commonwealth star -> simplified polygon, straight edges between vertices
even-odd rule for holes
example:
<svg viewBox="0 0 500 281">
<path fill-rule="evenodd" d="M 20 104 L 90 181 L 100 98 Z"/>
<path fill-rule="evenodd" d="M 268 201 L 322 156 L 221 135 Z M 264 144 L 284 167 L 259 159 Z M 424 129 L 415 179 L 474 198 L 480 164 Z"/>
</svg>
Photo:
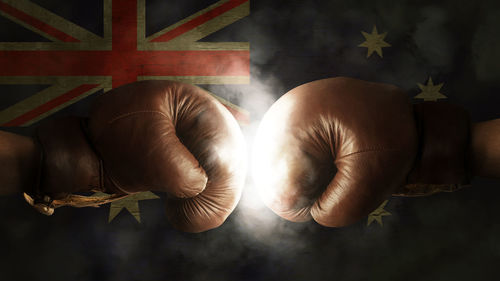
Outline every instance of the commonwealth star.
<svg viewBox="0 0 500 281">
<path fill-rule="evenodd" d="M 138 203 L 142 200 L 159 199 L 160 197 L 151 192 L 142 192 L 130 195 L 122 199 L 115 201 L 111 202 L 108 220 L 108 223 L 112 221 L 121 211 L 121 210 L 125 209 L 140 223 L 141 221 L 139 205 Z M 103 196 L 108 195 L 101 192 L 97 192 L 92 196 Z"/>
<path fill-rule="evenodd" d="M 382 226 L 383 226 L 382 216 L 389 216 L 392 214 L 384 209 L 384 208 L 388 202 L 388 200 L 385 200 L 378 208 L 371 213 L 369 215 L 367 221 L 367 226 L 369 226 L 373 221 L 377 221 L 378 224 Z"/>
<path fill-rule="evenodd" d="M 434 84 L 431 77 L 429 77 L 427 84 L 428 85 L 423 85 L 419 83 L 417 83 L 418 87 L 420 88 L 422 92 L 415 96 L 414 98 L 418 99 L 422 99 L 425 101 L 437 101 L 438 99 L 442 99 L 447 98 L 446 96 L 439 92 L 442 87 L 444 83 L 438 84 L 439 85 L 434 85 Z"/>
<path fill-rule="evenodd" d="M 384 47 L 388 47 L 392 46 L 388 43 L 384 41 L 385 36 L 386 38 L 387 32 L 385 32 L 381 34 L 379 34 L 375 25 L 374 26 L 371 34 L 361 31 L 362 34 L 366 40 L 362 43 L 357 46 L 360 47 L 366 47 L 368 50 L 367 54 L 367 58 L 371 56 L 374 51 L 382 58 L 383 57 L 382 48 Z"/>
</svg>

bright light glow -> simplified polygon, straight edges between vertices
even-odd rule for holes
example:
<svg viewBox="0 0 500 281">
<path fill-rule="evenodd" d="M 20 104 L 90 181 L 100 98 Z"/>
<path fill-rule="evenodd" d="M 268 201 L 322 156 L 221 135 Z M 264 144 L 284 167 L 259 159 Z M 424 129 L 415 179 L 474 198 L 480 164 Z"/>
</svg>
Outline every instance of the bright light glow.
<svg viewBox="0 0 500 281">
<path fill-rule="evenodd" d="M 259 160 L 253 157 L 256 151 L 258 155 L 264 155 L 269 146 L 257 145 L 255 144 L 257 128 L 259 126 L 260 120 L 256 120 L 244 128 L 243 131 L 249 149 L 247 149 L 249 164 L 247 167 L 249 168 L 249 175 L 254 175 L 254 177 L 247 177 L 246 184 L 241 199 L 237 207 L 242 211 L 237 213 L 240 218 L 236 221 L 247 230 L 245 231 L 253 232 L 254 235 L 262 235 L 265 233 L 271 234 L 275 221 L 279 219 L 264 203 L 263 198 L 269 197 L 259 194 L 266 190 L 266 189 L 259 188 L 259 184 L 264 184 L 267 180 L 258 180 L 259 178 L 257 175 L 262 173 L 262 171 L 272 171 L 269 169 L 260 169 L 268 165 L 266 161 L 264 166 L 259 164 L 255 165 L 253 164 L 266 160 L 264 159 Z M 264 174 L 260 177 L 262 179 L 268 176 Z M 260 234 L 256 233 L 257 229 Z"/>
<path fill-rule="evenodd" d="M 268 206 L 276 204 L 277 197 L 277 193 L 282 192 L 278 189 L 284 188 L 284 182 L 287 178 L 290 171 L 289 163 L 292 163 L 291 159 L 285 158 L 294 154 L 283 150 L 290 149 L 295 149 L 295 147 L 285 146 L 285 143 L 291 141 L 290 139 L 285 140 L 284 137 L 287 136 L 288 116 L 294 105 L 294 100 L 289 98 L 283 97 L 276 101 L 265 115 L 258 128 L 252 148 L 252 173 L 253 179 L 261 197 Z"/>
<path fill-rule="evenodd" d="M 262 138 L 260 143 L 255 143 L 257 135 L 257 131 L 261 121 L 260 119 L 276 101 L 275 96 L 283 91 L 278 80 L 269 75 L 261 76 L 259 72 L 252 74 L 252 81 L 250 85 L 252 94 L 241 95 L 240 105 L 251 113 L 252 119 L 251 123 L 241 128 L 247 144 L 248 174 L 242 196 L 238 206 L 239 211 L 235 214 L 238 218 L 235 220 L 241 229 L 242 233 L 253 236 L 262 242 L 267 243 L 273 235 L 282 220 L 267 207 L 264 203 L 263 198 L 272 198 L 272 189 L 266 188 L 264 183 L 269 182 L 270 174 L 273 170 L 270 163 L 265 158 L 269 156 L 268 151 L 271 147 L 265 138 Z M 268 132 L 262 132 L 261 135 L 265 136 Z"/>
</svg>

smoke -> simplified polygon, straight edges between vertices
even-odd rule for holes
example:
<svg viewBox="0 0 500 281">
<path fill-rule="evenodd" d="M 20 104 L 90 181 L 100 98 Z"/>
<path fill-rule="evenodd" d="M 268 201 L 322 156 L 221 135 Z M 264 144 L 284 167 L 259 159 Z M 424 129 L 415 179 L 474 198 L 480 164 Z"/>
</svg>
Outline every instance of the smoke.
<svg viewBox="0 0 500 281">
<path fill-rule="evenodd" d="M 8 197 L 0 198 L 0 204 L 4 211 L 0 231 L 3 253 L 0 265 L 1 280 L 333 280 L 409 280 L 450 280 L 495 279 L 500 252 L 498 214 L 498 181 L 477 182 L 468 190 L 425 198 L 390 199 L 385 209 L 393 214 L 383 218 L 383 227 L 376 223 L 366 226 L 366 220 L 340 229 L 322 227 L 314 222 L 294 223 L 282 219 L 265 206 L 256 191 L 252 178 L 248 176 L 240 203 L 222 227 L 198 234 L 184 233 L 174 230 L 166 220 L 163 200 L 139 201 L 142 221 L 140 225 L 125 210 L 107 225 L 108 208 L 82 209 L 60 208 L 53 217 L 43 217 L 30 208 L 19 198 Z M 498 116 L 498 88 L 499 66 L 497 29 L 499 14 L 494 0 L 466 1 L 464 11 L 456 1 L 431 2 L 401 1 L 251 1 L 251 15 L 202 40 L 207 41 L 250 41 L 251 80 L 249 85 L 200 85 L 208 90 L 249 111 L 251 122 L 242 126 L 251 157 L 254 136 L 262 116 L 280 96 L 298 85 L 318 79 L 342 75 L 395 84 L 407 90 L 417 90 L 416 83 L 425 83 L 431 75 L 436 83 L 445 82 L 443 93 L 455 84 L 455 89 L 477 101 L 476 91 L 480 89 L 484 97 L 473 105 L 476 112 L 488 112 L 489 116 Z M 147 35 L 209 5 L 202 1 L 159 1 L 147 0 Z M 364 41 L 360 31 L 370 32 L 374 24 L 380 32 L 388 32 L 386 41 L 393 46 L 383 49 L 383 59 L 376 55 L 366 58 L 366 49 L 357 46 Z M 37 89 L 20 89 L 2 85 L 2 108 L 34 93 Z M 10 29 L 5 20 L 0 22 L 0 27 L 8 42 L 22 28 Z M 33 128 L 16 128 L 9 130 L 23 132 Z M 68 108 L 66 113 L 75 111 L 75 105 Z M 45 1 L 63 6 L 61 1 Z M 78 14 L 75 9 L 68 14 Z M 475 13 L 480 5 L 481 13 Z"/>
<path fill-rule="evenodd" d="M 474 63 L 476 76 L 479 81 L 497 81 L 500 77 L 500 38 L 497 34 L 500 23 L 500 10 L 494 10 L 484 17 L 481 21 L 475 34 L 472 44 L 472 50 L 474 57 Z"/>
<path fill-rule="evenodd" d="M 452 42 L 451 34 L 445 26 L 448 20 L 446 11 L 440 7 L 430 6 L 421 9 L 421 15 L 424 19 L 422 22 L 416 25 L 416 29 L 414 35 L 414 40 L 420 54 L 426 61 L 427 65 L 432 67 L 443 68 L 444 71 L 448 71 L 451 66 L 455 51 L 455 47 Z"/>
<path fill-rule="evenodd" d="M 282 47 L 283 42 L 277 40 L 275 30 L 268 28 L 267 24 L 280 26 L 289 23 L 289 17 L 284 13 L 273 7 L 267 7 L 259 10 L 252 10 L 252 17 L 242 20 L 247 22 L 235 29 L 234 33 L 226 31 L 224 35 L 224 40 L 240 40 L 240 34 L 244 34 L 250 38 L 251 46 L 251 77 L 249 85 L 202 85 L 208 90 L 234 103 L 248 111 L 250 115 L 250 122 L 241 126 L 248 148 L 248 167 L 246 183 L 241 199 L 236 209 L 225 224 L 220 229 L 214 230 L 219 233 L 211 238 L 202 252 L 196 255 L 189 254 L 190 259 L 195 259 L 201 262 L 207 260 L 216 264 L 240 260 L 245 264 L 256 262 L 261 268 L 256 270 L 256 275 L 260 271 L 266 272 L 266 276 L 271 274 L 277 265 L 271 264 L 291 256 L 298 256 L 308 248 L 311 241 L 303 238 L 304 233 L 316 233 L 318 226 L 313 222 L 296 224 L 282 219 L 265 206 L 258 192 L 252 177 L 252 158 L 254 146 L 254 140 L 258 127 L 263 116 L 275 101 L 289 89 L 300 84 L 284 85 L 283 76 L 286 72 L 280 72 L 281 60 L 278 50 Z M 218 255 L 217 262 L 205 255 L 217 250 Z M 225 280 L 223 276 L 209 272 L 209 277 Z M 254 254 L 267 256 L 254 262 Z M 220 41 L 216 34 L 205 40 Z M 308 17 L 315 10 L 309 9 L 306 14 L 299 15 Z M 229 241 L 236 243 L 230 247 L 224 245 Z M 324 34 L 318 31 L 315 36 L 320 37 Z"/>
</svg>

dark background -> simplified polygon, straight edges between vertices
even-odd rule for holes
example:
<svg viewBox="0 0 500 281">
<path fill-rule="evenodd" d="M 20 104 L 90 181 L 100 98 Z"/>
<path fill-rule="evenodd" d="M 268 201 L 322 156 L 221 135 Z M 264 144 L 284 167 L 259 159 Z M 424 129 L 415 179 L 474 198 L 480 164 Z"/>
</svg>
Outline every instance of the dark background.
<svg viewBox="0 0 500 281">
<path fill-rule="evenodd" d="M 235 211 L 220 228 L 198 234 L 181 233 L 171 228 L 164 215 L 162 200 L 140 201 L 142 223 L 138 223 L 125 210 L 108 225 L 109 207 L 77 209 L 63 208 L 50 217 L 40 215 L 27 205 L 19 195 L 0 198 L 0 280 L 426 280 L 495 280 L 499 279 L 500 245 L 500 181 L 475 178 L 471 187 L 454 192 L 419 198 L 390 198 L 386 208 L 393 215 L 384 217 L 382 226 L 374 223 L 367 227 L 365 219 L 349 227 L 337 229 L 322 227 L 313 222 L 293 223 L 282 220 L 262 205 L 254 196 L 250 177 L 242 199 Z M 436 83 L 444 83 L 441 91 L 450 101 L 468 109 L 474 122 L 500 117 L 500 5 L 495 0 L 467 1 L 273 1 L 251 0 L 251 15 L 204 39 L 208 41 L 249 41 L 251 45 L 251 85 L 199 85 L 249 110 L 253 121 L 242 128 L 250 143 L 258 120 L 273 101 L 290 89 L 313 80 L 340 75 L 395 84 L 406 90 L 411 98 L 419 93 L 417 83 L 425 84 L 430 75 Z M 75 1 L 35 0 L 38 4 L 102 36 L 102 1 Z M 151 34 L 207 6 L 215 1 L 149 1 L 147 5 L 147 33 Z M 373 25 L 381 32 L 389 32 L 385 40 L 393 46 L 383 49 L 383 59 L 376 55 L 366 58 L 366 48 L 356 47 L 364 41 L 361 31 L 371 32 Z M 0 17 L 0 41 L 47 41 L 4 18 Z M 47 86 L 0 86 L 0 110 L 32 94 Z M 63 110 L 55 115 L 84 114 L 94 95 Z M 2 128 L 28 135 L 33 128 Z"/>
</svg>

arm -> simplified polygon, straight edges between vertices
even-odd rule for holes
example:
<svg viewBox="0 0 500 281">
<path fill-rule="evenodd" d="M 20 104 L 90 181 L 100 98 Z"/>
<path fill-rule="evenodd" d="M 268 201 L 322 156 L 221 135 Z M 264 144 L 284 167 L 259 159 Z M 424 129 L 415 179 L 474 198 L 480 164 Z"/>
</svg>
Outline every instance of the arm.
<svg viewBox="0 0 500 281">
<path fill-rule="evenodd" d="M 0 131 L 0 195 L 4 195 L 22 192 L 31 189 L 36 179 L 37 163 L 39 155 L 36 151 L 37 150 L 34 142 L 32 138 L 19 135 L 3 131 Z"/>
<path fill-rule="evenodd" d="M 496 119 L 487 121 L 475 123 L 472 125 L 471 148 L 471 159 L 472 171 L 475 176 L 494 178 L 500 179 L 500 119 Z"/>
<path fill-rule="evenodd" d="M 167 193 L 166 216 L 174 227 L 184 231 L 199 232 L 214 228 L 222 224 L 237 205 L 245 182 L 246 164 L 245 141 L 238 124 L 229 111 L 209 93 L 195 86 L 171 81 L 141 81 L 117 88 L 96 99 L 91 108 L 88 118 L 69 116 L 46 119 L 35 128 L 33 139 L 0 131 L 0 195 L 23 192 L 25 200 L 37 210 L 50 216 L 56 208 L 63 206 L 85 207 L 102 205 L 145 190 Z M 110 194 L 109 196 L 83 196 L 75 193 L 89 193 L 98 191 Z"/>
</svg>

